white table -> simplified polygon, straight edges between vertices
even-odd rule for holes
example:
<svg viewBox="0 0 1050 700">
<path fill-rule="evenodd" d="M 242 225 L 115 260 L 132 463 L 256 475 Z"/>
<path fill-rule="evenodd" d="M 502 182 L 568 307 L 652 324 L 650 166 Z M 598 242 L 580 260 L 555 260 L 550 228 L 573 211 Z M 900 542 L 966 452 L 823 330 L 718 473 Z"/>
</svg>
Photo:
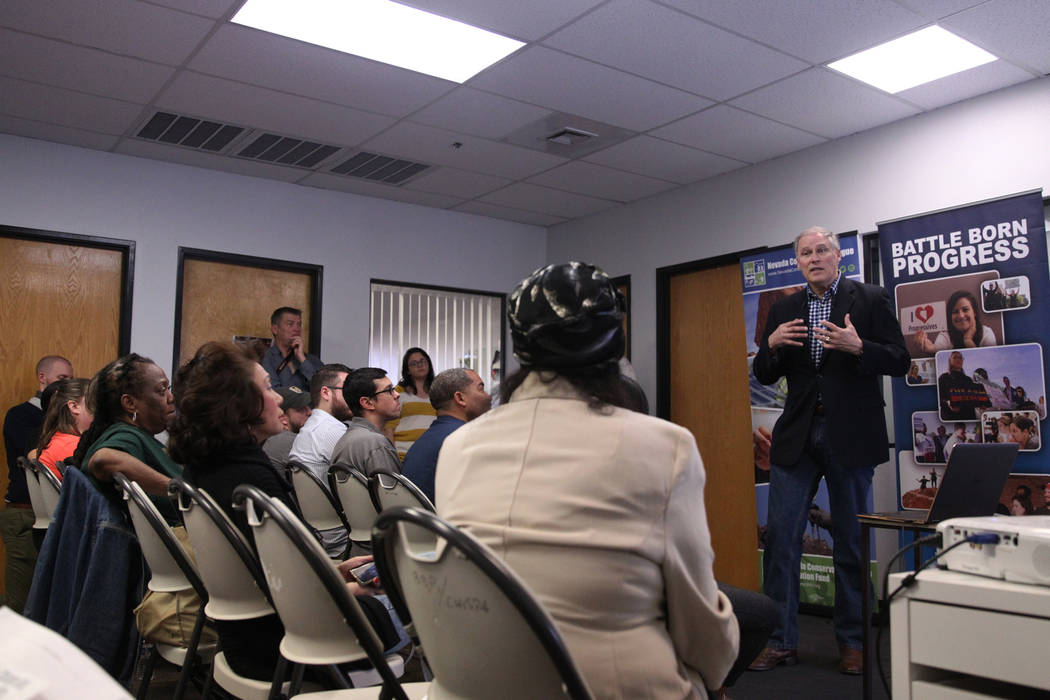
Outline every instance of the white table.
<svg viewBox="0 0 1050 700">
<path fill-rule="evenodd" d="M 892 673 L 892 693 L 894 700 L 999 697 L 1041 697 L 1050 692 L 1050 587 L 1014 583 L 951 571 L 934 569 L 922 572 L 911 587 L 899 593 L 890 606 Z M 907 573 L 890 575 L 888 591 L 895 591 Z"/>
</svg>

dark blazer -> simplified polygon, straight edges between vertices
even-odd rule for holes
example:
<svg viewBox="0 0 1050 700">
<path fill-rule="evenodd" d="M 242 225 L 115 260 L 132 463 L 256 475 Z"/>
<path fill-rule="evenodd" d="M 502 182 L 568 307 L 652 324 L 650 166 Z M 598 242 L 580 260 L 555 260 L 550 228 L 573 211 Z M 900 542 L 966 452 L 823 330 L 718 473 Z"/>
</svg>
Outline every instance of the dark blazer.
<svg viewBox="0 0 1050 700">
<path fill-rule="evenodd" d="M 874 466 L 888 459 L 888 440 L 880 381 L 881 375 L 903 376 L 910 367 L 910 358 L 886 289 L 842 278 L 839 282 L 829 321 L 842 327 L 847 313 L 864 345 L 861 357 L 834 350 L 824 350 L 820 366 L 812 367 L 808 339 L 801 347 L 785 346 L 774 352 L 769 352 L 768 337 L 780 324 L 799 317 L 809 325 L 806 289 L 777 302 L 770 311 L 759 351 L 753 363 L 754 376 L 764 384 L 771 384 L 786 376 L 788 388 L 785 410 L 772 431 L 771 462 L 788 467 L 799 461 L 807 441 L 819 391 L 823 401 L 829 442 L 836 461 L 845 466 Z"/>
</svg>

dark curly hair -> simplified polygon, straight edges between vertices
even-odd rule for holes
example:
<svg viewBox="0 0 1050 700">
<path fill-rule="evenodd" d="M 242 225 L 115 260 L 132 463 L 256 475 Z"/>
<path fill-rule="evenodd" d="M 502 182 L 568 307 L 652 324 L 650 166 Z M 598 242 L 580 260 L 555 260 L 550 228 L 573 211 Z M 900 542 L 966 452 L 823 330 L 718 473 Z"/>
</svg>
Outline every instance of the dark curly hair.
<svg viewBox="0 0 1050 700">
<path fill-rule="evenodd" d="M 258 444 L 250 428 L 262 422 L 263 396 L 253 379 L 254 363 L 240 349 L 229 343 L 209 342 L 199 348 L 192 359 L 177 371 L 174 392 L 177 415 L 169 431 L 169 453 L 176 462 L 206 466 L 215 455 L 252 448 Z"/>
<path fill-rule="evenodd" d="M 87 406 L 93 415 L 92 425 L 83 434 L 73 457 L 74 464 L 82 464 L 84 456 L 104 431 L 125 415 L 121 400 L 122 396 L 126 394 L 137 397 L 144 395 L 146 388 L 145 368 L 155 364 L 151 359 L 132 353 L 106 365 L 93 377 L 87 391 Z"/>
<path fill-rule="evenodd" d="M 429 393 L 430 387 L 435 377 L 435 372 L 432 360 L 427 352 L 419 347 L 413 347 L 404 352 L 401 369 L 401 377 L 398 383 L 407 393 L 416 394 L 416 385 L 409 372 L 409 357 L 415 353 L 419 353 L 423 355 L 428 364 L 428 372 L 424 382 L 424 388 Z"/>
</svg>

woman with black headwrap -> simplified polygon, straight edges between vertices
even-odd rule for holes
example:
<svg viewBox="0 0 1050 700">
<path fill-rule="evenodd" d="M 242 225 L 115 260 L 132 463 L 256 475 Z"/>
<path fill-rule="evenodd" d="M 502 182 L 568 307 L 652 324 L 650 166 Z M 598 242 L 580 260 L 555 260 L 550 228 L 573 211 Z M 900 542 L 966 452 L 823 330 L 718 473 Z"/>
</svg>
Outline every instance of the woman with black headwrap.
<svg viewBox="0 0 1050 700">
<path fill-rule="evenodd" d="M 444 442 L 437 467 L 436 504 L 440 514 L 488 544 L 525 581 L 554 619 L 595 697 L 654 698 L 698 698 L 722 684 L 737 655 L 738 629 L 729 601 L 717 588 L 712 569 L 713 558 L 703 499 L 704 472 L 693 436 L 680 426 L 621 407 L 630 403 L 617 364 L 624 351 L 621 301 L 605 272 L 581 262 L 542 267 L 521 283 L 510 296 L 508 318 L 521 370 L 503 381 L 501 405 L 459 429 Z"/>
</svg>

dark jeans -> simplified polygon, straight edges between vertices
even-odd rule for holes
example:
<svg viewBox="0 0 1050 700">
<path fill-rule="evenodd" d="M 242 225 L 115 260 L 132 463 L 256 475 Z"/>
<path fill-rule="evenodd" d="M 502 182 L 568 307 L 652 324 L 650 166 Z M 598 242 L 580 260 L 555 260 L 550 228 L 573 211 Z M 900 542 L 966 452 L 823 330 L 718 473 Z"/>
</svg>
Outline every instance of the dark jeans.
<svg viewBox="0 0 1050 700">
<path fill-rule="evenodd" d="M 777 607 L 771 599 L 764 594 L 734 587 L 720 582 L 717 587 L 730 599 L 740 632 L 740 641 L 738 655 L 723 685 L 730 688 L 750 664 L 765 647 L 777 621 Z"/>
<path fill-rule="evenodd" d="M 780 649 L 796 649 L 798 645 L 797 619 L 803 532 L 806 526 L 809 508 L 822 476 L 826 479 L 832 521 L 831 534 L 834 540 L 835 596 L 834 626 L 839 647 L 860 649 L 862 645 L 861 591 L 863 575 L 867 575 L 868 565 L 861 560 L 859 513 L 866 512 L 874 467 L 844 467 L 834 459 L 825 433 L 826 427 L 823 417 L 815 417 L 805 449 L 798 462 L 792 465 L 771 465 L 765 554 L 763 559 L 764 591 L 778 607 L 778 623 L 768 646 Z"/>
</svg>

